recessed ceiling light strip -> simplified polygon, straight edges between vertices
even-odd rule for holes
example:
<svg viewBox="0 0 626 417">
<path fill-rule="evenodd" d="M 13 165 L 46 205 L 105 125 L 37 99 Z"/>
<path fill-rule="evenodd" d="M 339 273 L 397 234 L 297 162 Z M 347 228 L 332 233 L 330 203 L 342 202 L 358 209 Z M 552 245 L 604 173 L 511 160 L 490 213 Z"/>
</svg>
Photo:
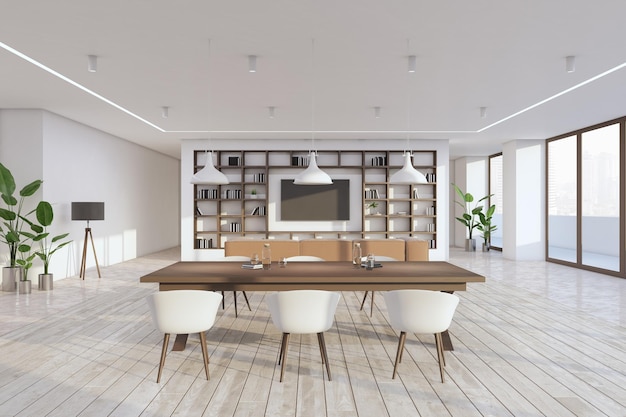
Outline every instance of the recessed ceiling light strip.
<svg viewBox="0 0 626 417">
<path fill-rule="evenodd" d="M 542 105 L 566 94 L 583 86 L 593 82 L 603 77 L 626 67 L 626 62 L 619 65 L 599 74 L 577 84 L 525 108 L 478 130 L 476 133 L 480 133 L 488 129 L 504 122 L 520 115 L 526 112 Z"/>
<path fill-rule="evenodd" d="M 19 51 L 0 41 L 0 47 L 13 54 L 40 68 L 54 76 L 74 86 L 125 113 L 160 131 L 163 132 L 167 132 L 165 130 L 145 119 L 137 115 L 112 101 L 67 77 Z"/>
</svg>

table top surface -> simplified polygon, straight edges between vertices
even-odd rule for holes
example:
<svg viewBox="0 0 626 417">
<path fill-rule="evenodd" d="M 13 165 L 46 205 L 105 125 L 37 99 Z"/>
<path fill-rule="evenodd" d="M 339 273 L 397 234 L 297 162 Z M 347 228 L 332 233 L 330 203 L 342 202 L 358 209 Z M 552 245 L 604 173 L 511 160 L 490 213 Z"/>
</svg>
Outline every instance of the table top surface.
<svg viewBox="0 0 626 417">
<path fill-rule="evenodd" d="M 485 282 L 485 277 L 446 262 L 436 261 L 412 262 L 382 262 L 382 267 L 369 270 L 365 268 L 355 268 L 351 262 L 290 262 L 284 268 L 273 262 L 270 270 L 256 269 L 244 269 L 241 262 L 213 262 L 185 261 L 176 263 L 139 278 L 141 282 L 174 283 L 231 283 L 278 284 L 291 282 L 304 283 L 336 283 L 341 282 L 346 284 L 389 283 L 397 284 L 421 282 L 452 283 Z"/>
</svg>

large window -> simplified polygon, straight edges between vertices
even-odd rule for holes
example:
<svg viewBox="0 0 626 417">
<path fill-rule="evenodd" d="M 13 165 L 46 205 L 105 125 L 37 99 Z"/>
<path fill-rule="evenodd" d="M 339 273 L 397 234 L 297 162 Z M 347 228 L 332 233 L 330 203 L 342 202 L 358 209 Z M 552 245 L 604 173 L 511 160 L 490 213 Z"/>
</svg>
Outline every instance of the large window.
<svg viewBox="0 0 626 417">
<path fill-rule="evenodd" d="M 503 158 L 502 153 L 489 156 L 489 193 L 491 197 L 488 204 L 497 206 L 491 223 L 497 227 L 491 235 L 491 247 L 498 250 L 502 250 L 502 236 L 503 228 L 502 224 L 503 204 Z"/>
<path fill-rule="evenodd" d="M 548 181 L 547 187 L 548 193 L 547 201 L 548 205 L 548 258 L 562 260 L 575 263 L 577 259 L 577 228 L 576 224 L 577 214 L 577 136 L 570 136 L 557 140 L 548 142 L 547 150 L 548 156 L 548 167 L 547 171 Z"/>
<path fill-rule="evenodd" d="M 586 129 L 567 135 L 549 140 L 547 146 L 547 260 L 571 264 L 586 269 L 599 270 L 621 276 L 626 276 L 623 265 L 626 252 L 625 231 L 624 183 L 620 179 L 625 171 L 624 164 L 624 129 L 626 118 Z"/>
</svg>

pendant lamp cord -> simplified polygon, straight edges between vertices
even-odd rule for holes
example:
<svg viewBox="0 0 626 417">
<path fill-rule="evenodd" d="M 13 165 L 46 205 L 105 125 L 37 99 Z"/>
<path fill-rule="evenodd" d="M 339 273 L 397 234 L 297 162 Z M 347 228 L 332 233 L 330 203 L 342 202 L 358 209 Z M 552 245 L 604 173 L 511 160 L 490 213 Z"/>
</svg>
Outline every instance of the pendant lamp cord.
<svg viewBox="0 0 626 417">
<path fill-rule="evenodd" d="M 315 145 L 315 40 L 313 37 L 311 40 L 311 129 L 312 147 L 312 151 L 309 151 L 310 154 L 316 154 Z"/>
<path fill-rule="evenodd" d="M 404 152 L 406 155 L 407 151 L 409 154 L 411 153 L 409 145 L 410 141 L 410 116 L 411 110 L 410 87 L 410 76 L 411 72 L 407 71 L 407 87 L 406 91 L 407 97 L 406 95 L 407 105 L 407 120 L 406 143 L 406 148 Z M 410 39 L 407 38 L 407 51 L 409 57 L 410 55 Z"/>
</svg>

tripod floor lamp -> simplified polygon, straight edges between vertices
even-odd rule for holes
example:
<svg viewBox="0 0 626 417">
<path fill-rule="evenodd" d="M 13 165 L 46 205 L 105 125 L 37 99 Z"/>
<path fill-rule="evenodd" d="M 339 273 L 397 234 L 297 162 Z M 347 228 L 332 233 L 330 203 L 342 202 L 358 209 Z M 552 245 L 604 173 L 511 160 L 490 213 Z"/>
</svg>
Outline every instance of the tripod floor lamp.
<svg viewBox="0 0 626 417">
<path fill-rule="evenodd" d="M 87 220 L 87 226 L 85 232 L 84 241 L 80 272 L 80 278 L 85 279 L 87 247 L 90 240 L 98 273 L 98 277 L 101 278 L 93 237 L 89 225 L 89 221 L 94 220 L 104 220 L 104 202 L 71 202 L 71 220 Z"/>
</svg>

